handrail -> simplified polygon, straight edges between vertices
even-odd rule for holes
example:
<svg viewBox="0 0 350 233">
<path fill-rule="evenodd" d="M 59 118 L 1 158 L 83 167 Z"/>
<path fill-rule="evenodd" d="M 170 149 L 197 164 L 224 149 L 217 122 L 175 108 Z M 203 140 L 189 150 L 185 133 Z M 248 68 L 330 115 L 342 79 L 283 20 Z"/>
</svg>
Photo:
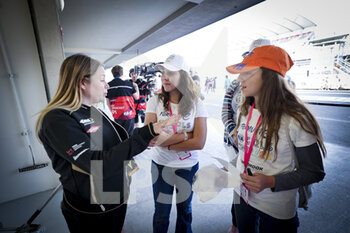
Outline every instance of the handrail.
<svg viewBox="0 0 350 233">
<path fill-rule="evenodd" d="M 335 60 L 335 66 L 339 69 L 349 74 L 350 74 L 350 62 L 348 62 L 344 60 L 337 58 Z"/>
</svg>

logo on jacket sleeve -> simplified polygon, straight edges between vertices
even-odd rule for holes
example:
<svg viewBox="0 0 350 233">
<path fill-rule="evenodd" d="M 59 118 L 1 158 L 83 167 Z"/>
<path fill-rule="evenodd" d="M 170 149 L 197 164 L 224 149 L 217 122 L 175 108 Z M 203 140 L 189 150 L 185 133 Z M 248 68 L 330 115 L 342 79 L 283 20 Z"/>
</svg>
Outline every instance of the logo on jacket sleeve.
<svg viewBox="0 0 350 233">
<path fill-rule="evenodd" d="M 69 155 L 72 155 L 75 151 L 79 150 L 85 143 L 86 142 L 80 142 L 82 143 L 72 145 L 71 148 L 70 148 L 65 152 Z"/>
<path fill-rule="evenodd" d="M 94 123 L 94 119 L 92 118 L 88 118 L 86 119 L 82 119 L 78 122 L 80 123 L 84 125 L 84 126 L 89 125 Z"/>
<path fill-rule="evenodd" d="M 94 133 L 98 131 L 101 126 L 91 126 L 89 130 L 86 131 L 86 133 Z"/>
</svg>

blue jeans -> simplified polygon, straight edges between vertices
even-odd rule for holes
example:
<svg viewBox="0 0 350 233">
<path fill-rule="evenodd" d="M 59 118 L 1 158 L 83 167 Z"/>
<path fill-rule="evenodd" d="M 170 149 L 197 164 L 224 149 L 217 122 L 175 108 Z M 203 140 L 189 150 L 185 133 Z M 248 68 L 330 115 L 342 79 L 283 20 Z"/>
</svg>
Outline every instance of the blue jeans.
<svg viewBox="0 0 350 233">
<path fill-rule="evenodd" d="M 237 224 L 238 225 L 239 233 L 297 233 L 297 229 L 299 225 L 299 220 L 297 214 L 291 219 L 278 219 L 264 213 L 245 203 L 245 201 L 240 197 L 240 204 L 234 204 L 235 211 Z"/>
<path fill-rule="evenodd" d="M 153 190 L 155 205 L 155 210 L 153 218 L 153 233 L 166 233 L 169 225 L 169 218 L 172 205 L 172 199 L 174 188 L 176 186 L 176 197 L 177 217 L 175 233 L 191 233 L 192 213 L 191 203 L 193 194 L 192 189 L 192 184 L 194 175 L 198 169 L 198 163 L 192 167 L 186 168 L 176 168 L 168 167 L 157 164 L 153 160 L 151 170 L 152 174 Z"/>
</svg>

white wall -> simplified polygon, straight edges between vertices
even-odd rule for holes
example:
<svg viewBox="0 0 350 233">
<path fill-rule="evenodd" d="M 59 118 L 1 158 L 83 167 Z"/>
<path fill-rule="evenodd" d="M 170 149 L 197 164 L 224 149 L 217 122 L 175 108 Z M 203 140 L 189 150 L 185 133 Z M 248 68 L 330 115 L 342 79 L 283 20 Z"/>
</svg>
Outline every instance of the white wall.
<svg viewBox="0 0 350 233">
<path fill-rule="evenodd" d="M 14 76 L 26 122 L 30 131 L 30 141 L 33 147 L 34 156 L 37 163 L 50 162 L 42 146 L 38 141 L 35 135 L 35 123 L 37 118 L 37 114 L 47 103 L 40 62 L 27 1 L 21 0 L 0 0 L 0 28 Z M 24 136 L 20 136 L 23 129 L 10 83 L 2 55 L 0 55 L 0 104 L 1 110 L 0 127 L 1 131 L 0 136 L 0 203 L 53 188 L 58 184 L 58 178 L 51 166 L 40 169 L 22 173 L 18 173 L 18 168 L 28 166 L 32 164 L 32 160 Z"/>
</svg>

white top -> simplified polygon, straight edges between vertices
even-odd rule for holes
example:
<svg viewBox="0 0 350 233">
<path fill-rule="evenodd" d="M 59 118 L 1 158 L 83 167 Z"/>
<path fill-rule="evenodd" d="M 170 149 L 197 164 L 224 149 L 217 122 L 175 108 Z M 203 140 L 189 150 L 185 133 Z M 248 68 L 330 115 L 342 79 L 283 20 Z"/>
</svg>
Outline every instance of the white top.
<svg viewBox="0 0 350 233">
<path fill-rule="evenodd" d="M 188 155 L 192 155 L 186 159 L 180 160 L 179 156 L 188 157 L 182 155 L 185 153 L 173 150 L 169 150 L 165 147 L 155 146 L 154 151 L 152 158 L 156 163 L 164 166 L 173 167 L 191 167 L 195 165 L 198 161 L 198 151 L 195 150 L 191 151 L 187 151 Z M 203 117 L 207 118 L 208 114 L 206 109 L 202 101 L 199 98 L 195 103 L 194 107 L 188 115 L 181 117 L 177 125 L 176 133 L 182 133 L 184 129 L 188 132 L 192 132 L 194 127 L 195 118 L 199 117 Z M 159 99 L 157 94 L 151 98 L 147 103 L 146 113 L 155 113 L 157 116 L 157 121 L 160 122 L 165 120 L 170 117 L 170 111 L 166 111 L 163 106 L 163 103 Z M 179 104 L 170 103 L 171 109 L 174 116 L 178 114 L 178 110 Z M 169 133 L 174 133 L 172 127 L 170 126 L 169 130 L 166 131 Z"/>
<path fill-rule="evenodd" d="M 274 175 L 287 173 L 294 170 L 295 166 L 293 158 L 286 134 L 285 125 L 288 122 L 286 117 L 290 117 L 289 124 L 289 131 L 291 140 L 296 147 L 303 147 L 311 145 L 316 142 L 316 137 L 303 130 L 297 121 L 289 116 L 283 115 L 281 121 L 281 125 L 278 133 L 279 137 L 277 148 L 278 153 L 277 160 L 273 162 L 275 156 L 274 143 L 274 137 L 272 140 L 268 159 L 265 162 L 265 158 L 260 157 L 263 151 L 258 141 L 260 137 L 261 129 L 256 136 L 256 141 L 252 150 L 251 156 L 249 161 L 248 166 L 253 172 L 261 173 L 267 175 Z M 295 216 L 297 205 L 296 201 L 297 189 L 287 190 L 273 193 L 269 187 L 257 194 L 249 191 L 248 204 L 261 211 L 269 215 L 278 219 L 289 219 Z M 248 114 L 245 116 L 241 115 L 241 122 L 238 131 L 238 138 L 239 156 L 237 160 L 237 167 L 242 174 L 244 170 L 244 142 L 246 125 Z M 254 109 L 249 123 L 248 136 L 248 148 L 259 117 L 261 113 L 256 109 Z"/>
</svg>

